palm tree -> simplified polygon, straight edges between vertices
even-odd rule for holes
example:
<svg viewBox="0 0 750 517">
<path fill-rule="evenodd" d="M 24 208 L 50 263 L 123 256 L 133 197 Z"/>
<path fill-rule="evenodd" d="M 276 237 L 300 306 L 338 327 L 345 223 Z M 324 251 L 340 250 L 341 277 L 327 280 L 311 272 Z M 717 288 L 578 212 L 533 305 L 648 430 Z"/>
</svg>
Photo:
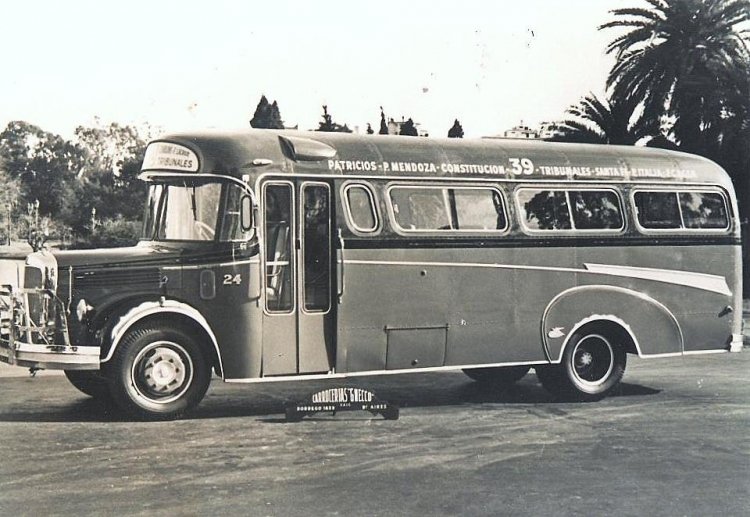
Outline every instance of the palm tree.
<svg viewBox="0 0 750 517">
<path fill-rule="evenodd" d="M 738 31 L 738 26 L 750 21 L 750 9 L 746 0 L 645 0 L 651 8 L 624 8 L 610 11 L 617 19 L 600 26 L 600 29 L 617 28 L 629 30 L 616 38 L 607 47 L 607 53 L 615 53 L 617 60 L 609 75 L 607 84 L 614 98 L 629 97 L 642 102 L 645 116 L 655 118 L 666 115 L 674 121 L 672 133 L 682 147 L 693 152 L 706 153 L 711 132 L 718 131 L 727 108 L 727 92 L 742 89 L 737 83 L 743 76 L 735 71 L 747 69 L 750 58 L 746 39 L 750 33 L 747 29 Z"/>
<path fill-rule="evenodd" d="M 550 140 L 610 144 L 633 145 L 640 140 L 646 137 L 652 137 L 659 133 L 658 119 L 644 117 L 635 113 L 638 103 L 629 98 L 620 98 L 616 97 L 608 100 L 601 100 L 592 93 L 583 98 L 578 104 L 570 106 L 565 112 L 573 117 L 556 124 L 555 128 L 558 134 Z"/>
</svg>

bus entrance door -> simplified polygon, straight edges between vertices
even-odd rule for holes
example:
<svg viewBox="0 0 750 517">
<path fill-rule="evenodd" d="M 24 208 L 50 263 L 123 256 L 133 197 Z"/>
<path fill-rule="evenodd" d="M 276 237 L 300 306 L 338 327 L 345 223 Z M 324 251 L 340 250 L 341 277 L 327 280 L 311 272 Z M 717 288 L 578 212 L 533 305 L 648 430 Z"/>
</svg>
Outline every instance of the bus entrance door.
<svg viewBox="0 0 750 517">
<path fill-rule="evenodd" d="M 331 283 L 331 217 L 330 186 L 321 182 L 272 181 L 264 182 L 262 189 L 264 208 L 263 229 L 265 270 L 263 332 L 263 376 L 327 372 L 332 368 L 333 355 L 331 333 L 332 324 Z"/>
</svg>

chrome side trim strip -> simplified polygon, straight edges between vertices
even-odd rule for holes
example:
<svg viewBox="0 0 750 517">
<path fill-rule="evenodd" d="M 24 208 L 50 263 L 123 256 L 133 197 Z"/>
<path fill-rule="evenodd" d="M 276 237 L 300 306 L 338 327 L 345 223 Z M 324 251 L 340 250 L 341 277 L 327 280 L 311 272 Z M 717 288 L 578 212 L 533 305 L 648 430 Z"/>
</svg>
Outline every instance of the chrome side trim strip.
<svg viewBox="0 0 750 517">
<path fill-rule="evenodd" d="M 710 350 L 704 350 L 686 351 L 682 354 L 685 355 L 697 355 L 716 354 L 720 354 L 727 353 L 731 350 L 725 349 L 712 349 Z"/>
<path fill-rule="evenodd" d="M 535 266 L 513 265 L 493 263 L 448 262 L 431 262 L 409 261 L 392 261 L 370 260 L 354 260 L 346 259 L 345 264 L 368 265 L 410 266 L 458 267 L 468 267 L 479 268 L 502 269 L 540 270 L 559 272 L 581 273 L 585 273 L 585 270 L 574 268 L 568 268 L 545 266 Z"/>
<path fill-rule="evenodd" d="M 577 273 L 585 273 L 599 275 L 635 278 L 690 287 L 728 296 L 732 295 L 725 278 L 720 276 L 688 271 L 657 269 L 614 265 L 593 264 L 584 263 L 586 269 L 548 266 L 536 266 L 490 263 L 410 261 L 356 260 L 348 259 L 344 263 L 355 265 L 417 266 L 450 267 L 463 267 L 543 271 Z"/>
<path fill-rule="evenodd" d="M 160 269 L 167 270 L 184 270 L 203 269 L 213 267 L 225 267 L 249 264 L 258 264 L 261 262 L 256 258 L 252 259 L 234 262 L 210 263 L 201 264 L 195 265 L 188 265 L 166 266 Z"/>
<path fill-rule="evenodd" d="M 452 371 L 471 368 L 480 368 L 509 366 L 524 366 L 547 365 L 550 363 L 544 361 L 532 361 L 528 362 L 493 363 L 483 364 L 473 364 L 453 366 L 431 367 L 407 369 L 387 370 L 372 370 L 359 372 L 343 373 L 331 373 L 304 375 L 288 375 L 256 378 L 234 379 L 224 379 L 228 383 L 254 383 L 277 382 L 304 380 L 335 379 L 340 379 L 354 377 L 381 375 L 391 375 L 409 373 L 419 373 Z"/>
</svg>

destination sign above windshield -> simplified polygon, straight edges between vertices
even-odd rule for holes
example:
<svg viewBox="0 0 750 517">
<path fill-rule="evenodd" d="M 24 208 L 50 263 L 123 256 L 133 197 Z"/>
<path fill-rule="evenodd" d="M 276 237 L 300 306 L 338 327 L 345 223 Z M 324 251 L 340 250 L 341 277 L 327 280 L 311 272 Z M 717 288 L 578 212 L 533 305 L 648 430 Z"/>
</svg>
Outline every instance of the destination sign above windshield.
<svg viewBox="0 0 750 517">
<path fill-rule="evenodd" d="M 191 150 L 184 146 L 170 143 L 160 142 L 156 142 L 149 145 L 145 154 L 142 170 L 168 170 L 192 172 L 197 172 L 199 167 L 199 163 L 197 155 Z"/>
</svg>

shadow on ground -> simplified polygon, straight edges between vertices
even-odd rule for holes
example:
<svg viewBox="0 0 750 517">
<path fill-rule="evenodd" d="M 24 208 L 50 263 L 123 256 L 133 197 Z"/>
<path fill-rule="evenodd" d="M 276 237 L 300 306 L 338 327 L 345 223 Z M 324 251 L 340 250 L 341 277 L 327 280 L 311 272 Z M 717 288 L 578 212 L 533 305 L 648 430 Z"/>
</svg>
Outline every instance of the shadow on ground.
<svg viewBox="0 0 750 517">
<path fill-rule="evenodd" d="M 504 390 L 499 390 L 454 374 L 431 374 L 401 375 L 399 379 L 378 377 L 363 377 L 356 380 L 305 381 L 246 385 L 227 384 L 215 381 L 206 397 L 198 408 L 184 418 L 193 420 L 244 417 L 271 417 L 263 422 L 284 422 L 284 408 L 287 403 L 303 401 L 319 389 L 343 386 L 355 386 L 371 390 L 381 399 L 392 403 L 403 409 L 446 406 L 536 404 L 553 405 L 567 402 L 556 398 L 539 386 L 535 375 L 530 374 L 517 384 Z M 71 391 L 71 396 L 57 400 L 47 400 L 35 391 L 24 397 L 25 401 L 15 403 L 0 413 L 0 422 L 127 422 L 127 418 L 122 416 L 106 401 L 95 400 Z M 609 398 L 650 396 L 660 393 L 659 390 L 635 384 L 622 383 Z M 64 385 L 65 393 L 72 387 Z M 63 388 L 64 380 L 60 379 L 59 385 Z"/>
</svg>

